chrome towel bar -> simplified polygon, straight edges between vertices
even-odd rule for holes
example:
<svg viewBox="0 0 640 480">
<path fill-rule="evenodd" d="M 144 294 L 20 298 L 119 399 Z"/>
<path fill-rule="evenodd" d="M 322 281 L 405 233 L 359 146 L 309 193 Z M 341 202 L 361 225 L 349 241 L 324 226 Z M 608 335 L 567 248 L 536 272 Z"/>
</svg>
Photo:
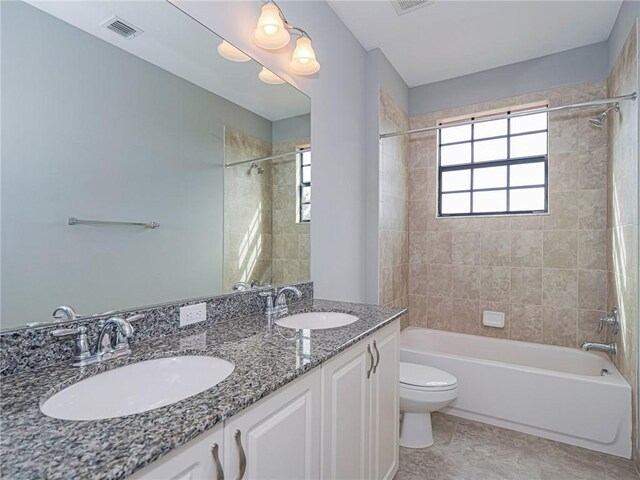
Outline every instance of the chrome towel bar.
<svg viewBox="0 0 640 480">
<path fill-rule="evenodd" d="M 68 225 L 78 225 L 80 224 L 101 226 L 135 226 L 153 229 L 157 229 L 160 225 L 156 222 L 134 222 L 112 221 L 91 220 L 79 219 L 75 217 L 68 217 Z"/>
</svg>

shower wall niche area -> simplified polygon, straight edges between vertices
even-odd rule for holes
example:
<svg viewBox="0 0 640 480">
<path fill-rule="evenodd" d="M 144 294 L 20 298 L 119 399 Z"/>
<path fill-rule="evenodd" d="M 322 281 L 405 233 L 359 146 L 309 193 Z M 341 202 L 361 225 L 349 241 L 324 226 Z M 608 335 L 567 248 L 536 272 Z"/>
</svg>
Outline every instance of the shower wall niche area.
<svg viewBox="0 0 640 480">
<path fill-rule="evenodd" d="M 272 122 L 271 138 L 258 138 L 233 127 L 225 126 L 224 217 L 224 288 L 229 291 L 237 281 L 257 285 L 278 284 L 310 280 L 310 252 L 311 164 L 309 114 L 296 117 Z"/>
</svg>

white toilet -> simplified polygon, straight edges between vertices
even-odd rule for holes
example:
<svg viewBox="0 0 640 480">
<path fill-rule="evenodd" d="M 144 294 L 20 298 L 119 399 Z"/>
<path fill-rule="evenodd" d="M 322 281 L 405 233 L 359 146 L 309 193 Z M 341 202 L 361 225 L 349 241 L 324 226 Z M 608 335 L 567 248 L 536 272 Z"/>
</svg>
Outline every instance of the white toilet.
<svg viewBox="0 0 640 480">
<path fill-rule="evenodd" d="M 400 445 L 404 447 L 415 448 L 423 448 L 431 446 L 433 442 L 431 419 L 430 413 L 441 409 L 451 404 L 457 397 L 458 390 L 456 377 L 444 371 L 424 365 L 400 362 L 400 410 L 402 414 L 401 424 Z"/>
</svg>

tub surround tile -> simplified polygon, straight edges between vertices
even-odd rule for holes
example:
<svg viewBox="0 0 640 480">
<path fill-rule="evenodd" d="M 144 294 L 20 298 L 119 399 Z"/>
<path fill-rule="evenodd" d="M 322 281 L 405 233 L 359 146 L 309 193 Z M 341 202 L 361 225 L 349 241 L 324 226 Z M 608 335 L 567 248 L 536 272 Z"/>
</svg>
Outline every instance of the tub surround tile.
<svg viewBox="0 0 640 480">
<path fill-rule="evenodd" d="M 452 329 L 453 311 L 453 299 L 442 297 L 427 297 L 427 326 L 434 329 L 450 331 Z"/>
<path fill-rule="evenodd" d="M 481 260 L 483 266 L 510 266 L 511 246 L 511 239 L 509 231 L 491 231 L 482 233 Z"/>
<path fill-rule="evenodd" d="M 578 235 L 577 231 L 545 231 L 543 237 L 543 264 L 545 268 L 566 268 L 573 269 L 577 268 L 578 246 Z"/>
<path fill-rule="evenodd" d="M 511 272 L 510 297 L 512 302 L 519 304 L 542 305 L 542 269 L 538 268 L 513 268 Z"/>
<path fill-rule="evenodd" d="M 266 318 L 261 314 L 243 315 L 214 322 L 203 322 L 190 328 L 136 342 L 128 358 L 81 370 L 68 366 L 70 353 L 63 363 L 4 377 L 0 403 L 2 414 L 2 435 L 0 439 L 0 466 L 5 477 L 15 479 L 47 478 L 51 480 L 73 478 L 120 479 L 152 462 L 252 404 L 405 314 L 407 310 L 322 300 L 306 300 L 291 304 L 291 313 L 314 311 L 338 311 L 358 315 L 359 321 L 341 328 L 312 331 L 309 351 L 301 352 L 294 343 L 280 335 L 266 333 Z M 235 364 L 235 370 L 228 378 L 213 388 L 175 404 L 141 414 L 98 422 L 99 428 L 78 428 L 78 423 L 58 420 L 43 415 L 39 409 L 39 400 L 53 394 L 68 385 L 97 373 L 135 362 L 172 355 L 186 355 L 191 354 L 211 355 L 227 359 Z M 197 348 L 185 346 L 184 339 L 196 334 L 205 339 Z M 171 316 L 171 321 L 177 321 L 175 311 Z"/>
<path fill-rule="evenodd" d="M 484 300 L 501 302 L 509 300 L 510 290 L 510 281 L 511 269 L 504 267 L 483 267 L 482 270 L 481 276 L 480 299 Z"/>
<path fill-rule="evenodd" d="M 608 274 L 606 271 L 588 270 L 580 270 L 578 273 L 578 307 L 583 309 L 600 310 L 605 310 L 607 305 L 607 293 Z"/>
<path fill-rule="evenodd" d="M 557 308 L 543 307 L 543 314 L 542 338 L 544 343 L 568 347 L 576 347 L 578 311 L 576 308 Z"/>
<path fill-rule="evenodd" d="M 515 340 L 540 343 L 542 340 L 542 306 L 514 304 L 510 304 L 510 339 Z"/>
<path fill-rule="evenodd" d="M 577 270 L 553 269 L 543 269 L 543 305 L 547 306 L 563 308 L 572 307 L 577 307 L 577 295 L 578 291 L 577 274 Z"/>
<path fill-rule="evenodd" d="M 481 234 L 477 232 L 454 232 L 452 239 L 452 263 L 455 265 L 480 265 L 480 256 Z"/>
<path fill-rule="evenodd" d="M 479 316 L 479 301 L 473 300 L 453 299 L 453 314 L 451 331 L 460 333 L 475 334 L 479 334 L 479 324 L 478 320 Z"/>
<path fill-rule="evenodd" d="M 543 235 L 541 231 L 533 230 L 525 230 L 521 231 L 511 231 L 511 267 L 542 267 L 542 259 Z"/>
</svg>

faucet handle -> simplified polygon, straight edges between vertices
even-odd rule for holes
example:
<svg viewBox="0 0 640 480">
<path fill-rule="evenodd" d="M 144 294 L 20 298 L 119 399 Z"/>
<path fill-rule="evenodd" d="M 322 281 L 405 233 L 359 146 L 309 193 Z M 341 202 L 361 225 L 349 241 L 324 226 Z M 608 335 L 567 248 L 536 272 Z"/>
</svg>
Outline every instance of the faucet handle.
<svg viewBox="0 0 640 480">
<path fill-rule="evenodd" d="M 87 333 L 87 326 L 80 326 L 76 328 L 67 328 L 52 330 L 51 335 L 55 337 L 63 337 L 75 335 L 75 341 L 73 357 L 73 364 L 77 364 L 90 356 L 90 351 Z"/>
</svg>

